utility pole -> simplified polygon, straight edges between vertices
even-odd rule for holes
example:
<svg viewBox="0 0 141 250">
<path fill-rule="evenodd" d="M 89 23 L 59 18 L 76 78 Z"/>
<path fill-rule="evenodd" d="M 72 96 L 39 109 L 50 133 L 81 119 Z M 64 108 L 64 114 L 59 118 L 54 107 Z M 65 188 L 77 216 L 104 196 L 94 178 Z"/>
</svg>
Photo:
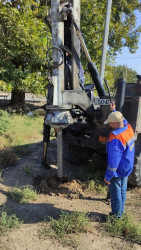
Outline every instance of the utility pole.
<svg viewBox="0 0 141 250">
<path fill-rule="evenodd" d="M 107 0 L 107 7 L 106 12 L 105 25 L 104 32 L 103 47 L 102 51 L 101 64 L 100 75 L 102 83 L 103 83 L 104 73 L 105 71 L 106 57 L 108 42 L 109 26 L 110 22 L 111 8 L 112 4 L 112 0 Z"/>
<path fill-rule="evenodd" d="M 126 65 L 126 76 L 125 77 L 127 83 L 127 63 Z"/>
</svg>

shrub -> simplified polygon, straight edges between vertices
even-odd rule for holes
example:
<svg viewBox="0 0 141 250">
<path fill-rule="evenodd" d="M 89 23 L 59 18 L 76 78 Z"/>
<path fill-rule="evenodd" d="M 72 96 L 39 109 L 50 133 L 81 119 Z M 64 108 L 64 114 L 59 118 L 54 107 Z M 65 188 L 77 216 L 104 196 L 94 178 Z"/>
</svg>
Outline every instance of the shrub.
<svg viewBox="0 0 141 250">
<path fill-rule="evenodd" d="M 11 150 L 10 149 L 6 149 L 6 150 L 0 152 L 0 164 L 3 168 L 8 166 L 12 166 L 15 165 L 17 159 L 17 155 Z"/>
</svg>

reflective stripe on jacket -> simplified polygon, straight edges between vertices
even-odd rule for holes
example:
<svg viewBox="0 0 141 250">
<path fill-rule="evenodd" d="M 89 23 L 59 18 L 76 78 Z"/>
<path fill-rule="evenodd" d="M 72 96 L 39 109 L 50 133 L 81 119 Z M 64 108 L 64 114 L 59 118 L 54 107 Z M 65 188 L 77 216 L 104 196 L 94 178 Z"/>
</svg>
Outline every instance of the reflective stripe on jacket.
<svg viewBox="0 0 141 250">
<path fill-rule="evenodd" d="M 107 169 L 105 174 L 105 178 L 108 182 L 113 177 L 124 177 L 129 176 L 132 171 L 134 163 L 134 133 L 132 128 L 130 124 L 124 119 L 124 126 L 123 128 L 119 128 L 115 130 L 110 134 L 109 139 L 107 143 L 106 148 L 108 155 L 108 164 Z"/>
</svg>

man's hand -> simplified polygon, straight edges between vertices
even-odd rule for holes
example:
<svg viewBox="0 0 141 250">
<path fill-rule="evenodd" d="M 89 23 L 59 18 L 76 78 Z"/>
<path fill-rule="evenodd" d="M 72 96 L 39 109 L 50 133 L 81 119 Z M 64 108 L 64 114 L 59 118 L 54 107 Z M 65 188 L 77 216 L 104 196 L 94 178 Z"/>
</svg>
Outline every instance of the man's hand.
<svg viewBox="0 0 141 250">
<path fill-rule="evenodd" d="M 113 101 L 110 105 L 110 110 L 112 111 L 116 109 L 116 106 L 114 102 Z"/>
<path fill-rule="evenodd" d="M 105 179 L 104 178 L 104 182 L 108 185 L 112 184 L 111 183 Z"/>
</svg>

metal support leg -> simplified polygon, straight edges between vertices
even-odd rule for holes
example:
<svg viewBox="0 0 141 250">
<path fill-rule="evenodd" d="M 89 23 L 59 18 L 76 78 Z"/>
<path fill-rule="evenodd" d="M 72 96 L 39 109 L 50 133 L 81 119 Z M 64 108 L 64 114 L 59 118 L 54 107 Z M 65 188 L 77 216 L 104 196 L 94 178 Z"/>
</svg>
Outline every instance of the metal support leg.
<svg viewBox="0 0 141 250">
<path fill-rule="evenodd" d="M 42 166 L 47 170 L 51 169 L 51 166 L 50 165 L 46 163 L 47 156 L 48 146 L 48 142 L 44 142 L 43 145 L 43 153 L 42 162 Z"/>
<path fill-rule="evenodd" d="M 50 169 L 50 166 L 46 163 L 47 157 L 48 145 L 50 138 L 50 129 L 51 129 L 49 125 L 46 125 L 44 122 L 43 131 L 43 150 L 42 163 L 42 167 L 43 165 L 46 169 Z"/>
<path fill-rule="evenodd" d="M 58 167 L 57 172 L 57 176 L 58 178 L 62 178 L 63 176 L 63 156 L 62 141 L 62 129 L 58 129 L 57 134 L 57 163 Z"/>
<path fill-rule="evenodd" d="M 43 153 L 42 164 L 46 165 L 44 164 L 46 164 L 47 152 L 48 144 L 49 143 L 45 142 L 43 144 Z"/>
</svg>

